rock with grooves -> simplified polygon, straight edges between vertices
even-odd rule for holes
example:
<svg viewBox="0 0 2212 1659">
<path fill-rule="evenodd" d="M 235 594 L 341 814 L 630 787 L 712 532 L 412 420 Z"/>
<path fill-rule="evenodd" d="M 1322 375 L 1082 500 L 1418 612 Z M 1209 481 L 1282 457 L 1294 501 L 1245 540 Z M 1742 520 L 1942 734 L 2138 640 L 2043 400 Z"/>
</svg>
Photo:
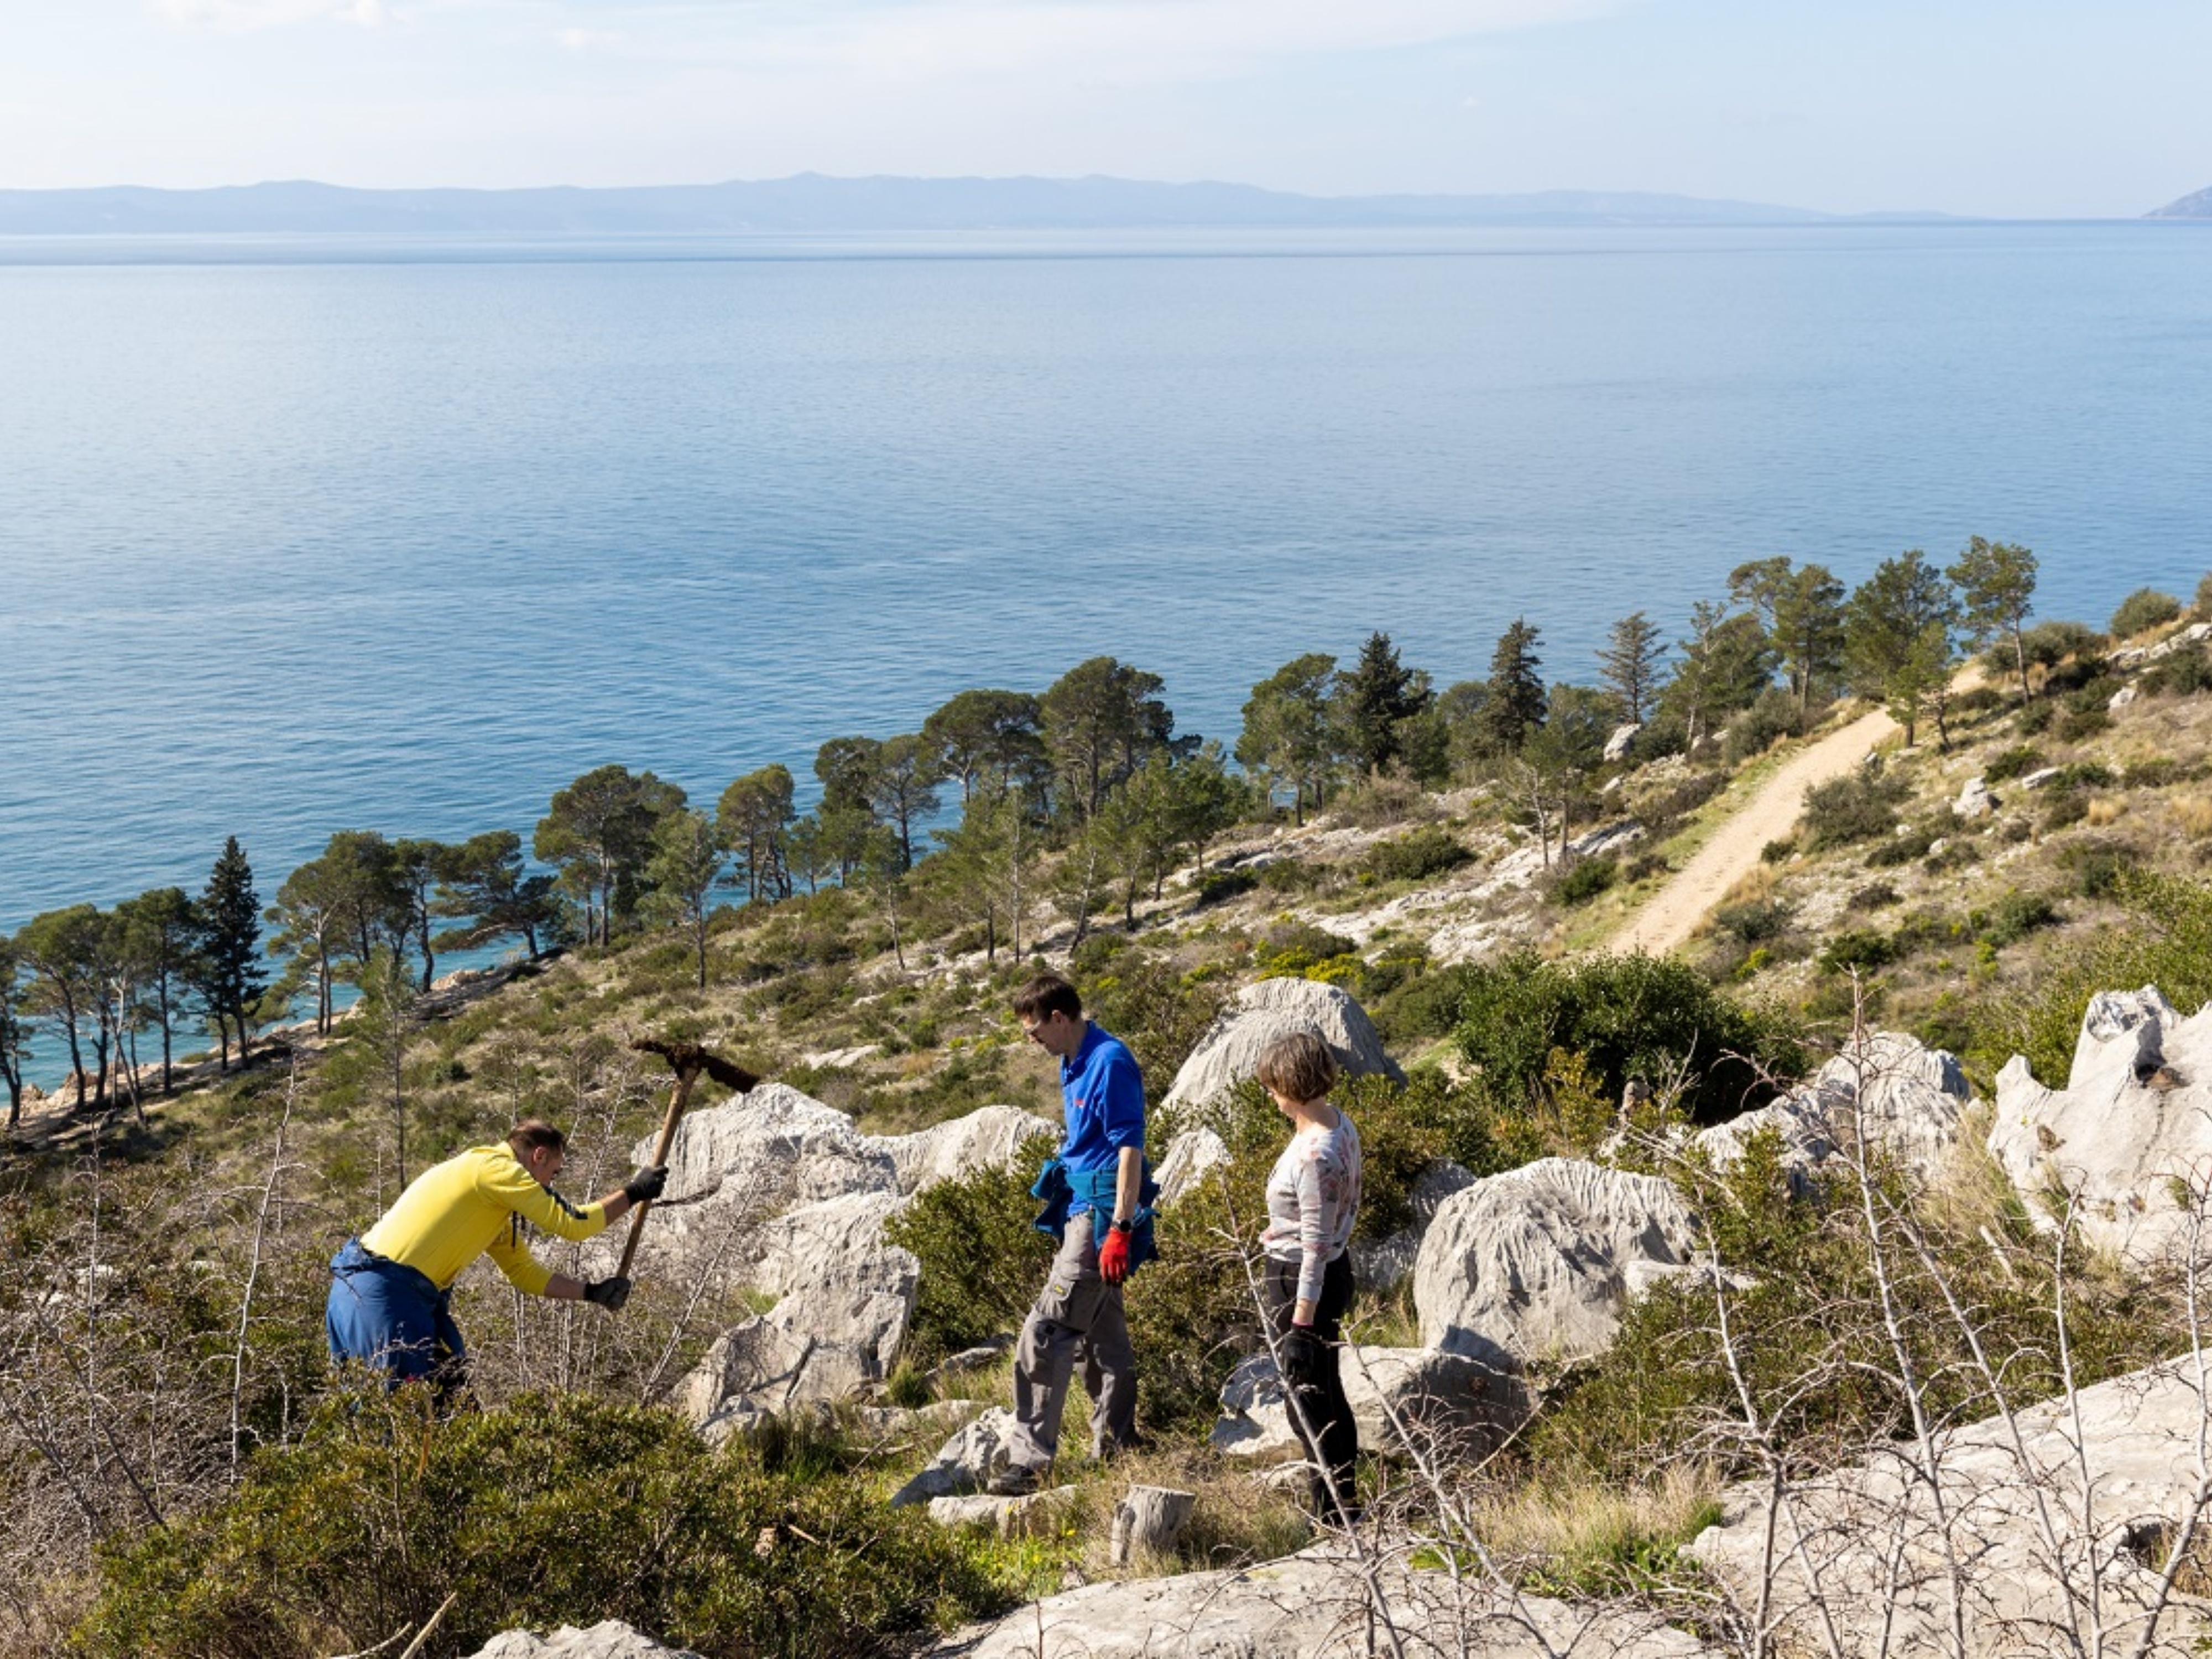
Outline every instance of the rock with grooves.
<svg viewBox="0 0 2212 1659">
<path fill-rule="evenodd" d="M 666 1648 L 619 1621 L 609 1620 L 586 1630 L 565 1625 L 543 1638 L 525 1630 L 502 1632 L 475 1654 L 471 1659 L 701 1659 L 692 1650 Z"/>
<path fill-rule="evenodd" d="M 1012 1413 L 1002 1407 L 988 1410 L 946 1441 L 932 1461 L 890 1499 L 894 1507 L 976 1493 L 994 1475 L 1008 1466 L 1014 1422 Z"/>
<path fill-rule="evenodd" d="M 1484 1455 L 1525 1419 L 1530 1407 L 1525 1387 L 1517 1374 L 1490 1369 L 1476 1359 L 1430 1349 L 1401 1349 L 1351 1344 L 1341 1353 L 1340 1371 L 1363 1450 L 1395 1456 L 1412 1449 L 1462 1458 Z M 1299 1449 L 1273 1358 L 1263 1351 L 1240 1363 L 1224 1388 L 1212 1445 L 1228 1455 L 1257 1458 L 1297 1455 Z"/>
<path fill-rule="evenodd" d="M 1218 1018 L 1178 1073 L 1164 1105 L 1202 1105 L 1253 1074 L 1261 1054 L 1279 1037 L 1297 1030 L 1314 1030 L 1328 1042 L 1345 1071 L 1356 1075 L 1380 1073 L 1402 1084 L 1404 1074 L 1386 1053 L 1372 1024 L 1357 1001 L 1340 988 L 1295 977 L 1263 980 L 1241 991 L 1236 1002 Z"/>
<path fill-rule="evenodd" d="M 1589 1358 L 1610 1346 L 1630 1296 L 1690 1267 L 1695 1237 L 1691 1213 L 1670 1182 L 1556 1157 L 1477 1182 L 1443 1202 L 1423 1244 L 1414 1273 L 1414 1296 L 1424 1346 L 1469 1357 L 1499 1372 L 1511 1372 L 1534 1359 L 1570 1361 Z"/>
<path fill-rule="evenodd" d="M 1211 1128 L 1199 1127 L 1182 1131 L 1174 1137 L 1155 1173 L 1160 1189 L 1158 1202 L 1164 1206 L 1177 1202 L 1213 1170 L 1231 1162 L 1230 1150 L 1220 1136 Z"/>
<path fill-rule="evenodd" d="M 1048 1136 L 1057 1144 L 1061 1126 L 1011 1105 L 990 1105 L 959 1118 L 910 1134 L 879 1139 L 874 1143 L 890 1154 L 895 1169 L 897 1192 L 908 1196 L 941 1182 L 1012 1163 L 1020 1148 L 1035 1136 Z"/>
<path fill-rule="evenodd" d="M 1771 1127 L 1780 1137 L 1786 1164 L 1807 1177 L 1837 1152 L 1856 1145 L 1855 1137 L 1924 1181 L 1942 1165 L 1958 1143 L 1962 1119 L 1972 1101 L 1972 1091 L 1956 1056 L 1900 1033 L 1875 1033 L 1827 1061 L 1812 1080 L 1781 1099 L 1693 1136 L 1721 1169 L 1734 1164 L 1753 1133 Z"/>
<path fill-rule="evenodd" d="M 2039 1225 L 2055 1226 L 2049 1195 L 2061 1192 L 2076 1194 L 2076 1219 L 2090 1241 L 2137 1259 L 2149 1259 L 2185 1243 L 2189 1213 L 2176 1202 L 2177 1182 L 2202 1186 L 2212 1167 L 2212 1009 L 2183 1018 L 2155 987 L 2134 992 L 2099 994 L 2088 1005 L 2065 1089 L 2046 1088 L 2033 1077 L 2024 1057 L 2014 1056 L 1998 1075 L 1989 1147 L 2025 1197 Z"/>
</svg>

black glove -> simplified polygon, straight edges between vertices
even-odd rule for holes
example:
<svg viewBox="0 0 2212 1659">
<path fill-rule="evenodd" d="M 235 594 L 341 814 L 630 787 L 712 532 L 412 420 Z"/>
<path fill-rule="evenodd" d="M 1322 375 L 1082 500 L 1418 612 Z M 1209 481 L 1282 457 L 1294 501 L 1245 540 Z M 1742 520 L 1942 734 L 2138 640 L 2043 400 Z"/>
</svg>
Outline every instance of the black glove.
<svg viewBox="0 0 2212 1659">
<path fill-rule="evenodd" d="M 1292 1386 L 1304 1386 L 1318 1380 L 1325 1346 L 1311 1326 L 1292 1325 L 1286 1329 L 1280 1339 L 1280 1360 L 1283 1380 Z"/>
<path fill-rule="evenodd" d="M 612 1313 L 622 1311 L 631 1292 L 632 1280 L 626 1277 L 615 1277 L 586 1283 L 582 1298 Z"/>
<path fill-rule="evenodd" d="M 633 1205 L 659 1199 L 665 1187 L 668 1172 L 665 1165 L 645 1167 L 637 1170 L 625 1185 L 623 1191 Z"/>
</svg>

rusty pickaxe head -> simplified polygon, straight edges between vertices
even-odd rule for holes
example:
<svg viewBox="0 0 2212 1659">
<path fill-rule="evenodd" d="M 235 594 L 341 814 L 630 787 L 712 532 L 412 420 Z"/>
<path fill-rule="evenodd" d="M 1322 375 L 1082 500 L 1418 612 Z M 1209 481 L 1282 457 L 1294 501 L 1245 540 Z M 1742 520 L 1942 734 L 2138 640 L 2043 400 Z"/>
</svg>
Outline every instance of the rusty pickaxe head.
<svg viewBox="0 0 2212 1659">
<path fill-rule="evenodd" d="M 680 1042 L 659 1038 L 639 1037 L 629 1044 L 633 1050 L 659 1055 L 670 1063 L 684 1091 L 701 1076 L 739 1092 L 747 1092 L 759 1085 L 761 1079 L 743 1067 L 695 1042 Z"/>
</svg>

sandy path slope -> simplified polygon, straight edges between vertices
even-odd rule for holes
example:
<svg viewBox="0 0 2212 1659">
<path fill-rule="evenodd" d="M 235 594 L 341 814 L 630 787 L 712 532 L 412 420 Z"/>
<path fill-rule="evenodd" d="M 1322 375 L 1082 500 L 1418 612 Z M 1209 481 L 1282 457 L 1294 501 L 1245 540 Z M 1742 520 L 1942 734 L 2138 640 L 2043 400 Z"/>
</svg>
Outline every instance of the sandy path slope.
<svg viewBox="0 0 2212 1659">
<path fill-rule="evenodd" d="M 1801 817 L 1806 789 L 1848 772 L 1899 728 L 1887 713 L 1877 708 L 1814 743 L 1784 765 L 1735 816 L 1723 824 L 1689 862 L 1608 945 L 1613 951 L 1661 954 L 1678 949 L 1735 884 L 1757 866 L 1765 844 L 1788 836 Z"/>
</svg>

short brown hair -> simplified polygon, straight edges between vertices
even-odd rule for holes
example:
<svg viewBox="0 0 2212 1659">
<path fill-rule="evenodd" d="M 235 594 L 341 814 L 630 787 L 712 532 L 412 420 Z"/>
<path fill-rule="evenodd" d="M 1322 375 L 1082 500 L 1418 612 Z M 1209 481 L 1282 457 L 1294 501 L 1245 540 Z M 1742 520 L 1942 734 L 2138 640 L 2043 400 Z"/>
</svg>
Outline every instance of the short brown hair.
<svg viewBox="0 0 2212 1659">
<path fill-rule="evenodd" d="M 1012 1004 L 1017 1016 L 1025 1020 L 1047 1020 L 1054 1012 L 1063 1013 L 1072 1019 L 1081 1018 L 1083 1011 L 1079 995 L 1072 983 L 1056 975 L 1046 971 L 1033 977 L 1017 993 Z"/>
<path fill-rule="evenodd" d="M 1277 1039 L 1262 1053 L 1255 1070 L 1256 1079 L 1265 1087 L 1292 1102 L 1310 1102 L 1325 1097 L 1339 1079 L 1341 1069 L 1331 1048 L 1316 1032 L 1300 1030 Z"/>
<path fill-rule="evenodd" d="M 516 1124 L 507 1137 L 507 1144 L 518 1159 L 524 1158 L 532 1150 L 545 1148 L 565 1152 L 565 1133 L 546 1121 L 532 1118 Z"/>
</svg>

